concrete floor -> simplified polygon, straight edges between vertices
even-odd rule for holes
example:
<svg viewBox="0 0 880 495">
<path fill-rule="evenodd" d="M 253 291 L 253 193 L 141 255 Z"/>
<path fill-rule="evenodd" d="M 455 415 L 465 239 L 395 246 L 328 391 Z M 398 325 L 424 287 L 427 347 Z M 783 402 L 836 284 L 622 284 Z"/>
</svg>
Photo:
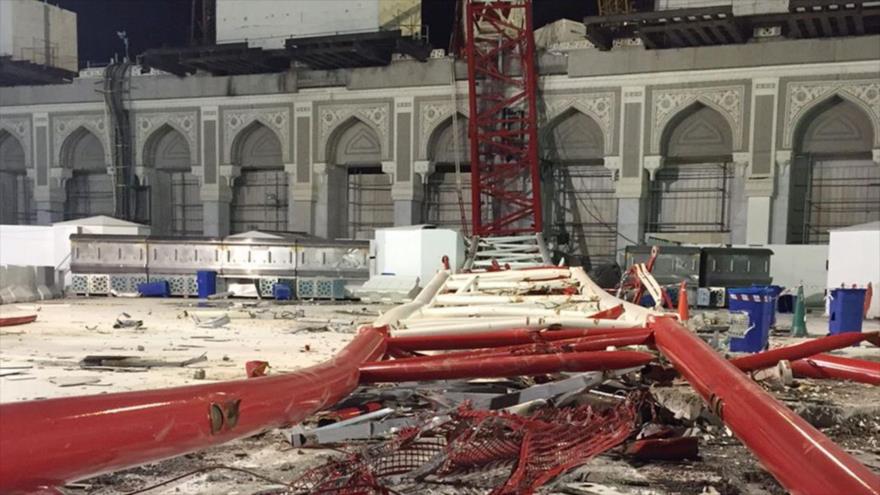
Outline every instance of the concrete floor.
<svg viewBox="0 0 880 495">
<path fill-rule="evenodd" d="M 206 317 L 219 311 L 197 307 L 195 300 L 175 299 L 71 298 L 34 304 L 0 306 L 0 315 L 7 316 L 37 311 L 37 322 L 0 330 L 0 375 L 19 373 L 0 377 L 0 402 L 158 388 L 245 377 L 245 361 L 266 360 L 274 374 L 318 363 L 333 355 L 352 338 L 351 329 L 360 322 L 369 322 L 386 307 L 356 303 L 279 305 L 267 301 L 257 308 L 239 308 L 229 311 L 231 322 L 223 328 L 198 328 L 190 314 Z M 734 438 L 723 435 L 701 441 L 701 461 L 682 463 L 655 463 L 635 469 L 621 459 L 603 457 L 579 469 L 590 474 L 590 480 L 608 485 L 594 493 L 700 493 L 706 487 L 734 486 L 743 493 L 779 493 L 779 487 Z M 291 448 L 278 430 L 200 452 L 87 480 L 82 485 L 89 493 L 110 494 L 133 490 L 213 463 L 248 469 L 283 480 L 291 480 L 335 452 L 328 450 Z M 873 407 L 868 417 L 879 418 L 880 389 L 868 385 L 808 380 L 799 388 L 774 393 L 801 414 L 816 404 L 839 411 L 855 411 Z M 252 493 L 268 485 L 240 473 L 216 472 L 195 475 L 149 493 L 187 494 L 230 493 Z M 185 367 L 160 367 L 142 371 L 102 371 L 81 369 L 78 363 L 84 356 L 96 354 L 122 355 L 180 361 L 204 354 L 208 360 Z M 833 427 L 825 432 L 873 468 L 880 469 L 880 449 L 864 429 L 835 431 Z M 835 352 L 880 361 L 880 349 L 865 344 Z M 307 331 L 302 328 L 323 326 L 318 323 L 300 321 L 303 317 L 316 320 L 329 319 L 351 322 L 331 331 Z M 819 314 L 808 315 L 808 332 L 816 337 L 827 333 L 827 319 Z M 113 329 L 114 320 L 123 312 L 145 323 L 142 329 Z M 89 385 L 62 386 L 59 380 L 73 377 L 93 380 Z M 799 339 L 771 336 L 771 347 L 796 343 Z M 791 315 L 778 315 L 778 329 L 790 327 Z M 864 330 L 880 330 L 880 321 L 865 321 Z M 299 320 L 274 318 L 299 312 Z M 193 378 L 198 369 L 206 371 L 204 380 Z M 234 300 L 237 306 L 257 303 L 251 300 Z"/>
</svg>

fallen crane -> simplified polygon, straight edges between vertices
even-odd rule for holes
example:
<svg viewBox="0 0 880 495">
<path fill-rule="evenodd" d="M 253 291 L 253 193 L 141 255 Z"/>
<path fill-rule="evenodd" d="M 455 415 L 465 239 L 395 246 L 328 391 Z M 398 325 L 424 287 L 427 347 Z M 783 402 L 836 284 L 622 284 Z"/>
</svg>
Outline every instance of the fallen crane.
<svg viewBox="0 0 880 495">
<path fill-rule="evenodd" d="M 103 473 L 179 455 L 283 425 L 293 424 L 340 401 L 362 382 L 510 376 L 638 367 L 656 359 L 656 355 L 634 350 L 604 350 L 609 347 L 653 345 L 689 381 L 709 405 L 787 490 L 799 494 L 828 493 L 830 489 L 856 494 L 878 494 L 880 478 L 776 400 L 671 317 L 618 300 L 595 285 L 580 268 L 553 267 L 545 276 L 564 277 L 565 294 L 539 280 L 530 280 L 538 270 L 511 270 L 478 274 L 493 294 L 482 292 L 479 284 L 466 282 L 450 289 L 446 282 L 473 279 L 473 275 L 453 275 L 441 269 L 414 301 L 391 309 L 361 331 L 343 351 L 325 363 L 288 374 L 180 388 L 11 403 L 0 406 L 0 446 L 5 460 L 0 465 L 0 493 L 30 492 Z M 499 317 L 504 311 L 463 310 L 435 311 L 450 302 L 449 295 L 455 295 L 454 307 L 486 308 L 487 296 L 505 299 L 499 305 L 537 304 L 552 312 L 565 312 L 565 317 Z M 834 347 L 821 338 L 807 346 L 778 349 L 754 358 L 748 369 L 779 359 L 808 356 Z M 513 281 L 516 292 L 527 290 L 527 295 L 504 294 L 495 281 Z M 415 351 L 457 350 L 462 352 L 426 356 L 414 355 Z M 835 347 L 849 339 L 835 339 Z M 432 330 L 423 333 L 409 327 Z"/>
</svg>

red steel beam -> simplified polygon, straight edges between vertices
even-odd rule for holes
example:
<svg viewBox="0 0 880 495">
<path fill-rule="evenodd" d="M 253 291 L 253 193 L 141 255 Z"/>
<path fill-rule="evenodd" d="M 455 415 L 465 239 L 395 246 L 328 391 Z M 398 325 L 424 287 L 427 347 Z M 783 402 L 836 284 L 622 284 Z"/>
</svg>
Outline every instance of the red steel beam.
<svg viewBox="0 0 880 495">
<path fill-rule="evenodd" d="M 385 352 L 386 329 L 365 328 L 334 359 L 294 372 L 280 375 L 174 388 L 10 403 L 0 406 L 0 494 L 29 493 L 115 470 L 168 458 L 255 434 L 270 428 L 296 423 L 318 411 L 334 404 L 353 391 L 359 383 L 359 364 L 380 358 Z"/>
<path fill-rule="evenodd" d="M 388 346 L 392 349 L 410 351 L 443 350 L 459 350 L 508 346 L 540 342 L 546 342 L 569 339 L 580 338 L 603 337 L 611 335 L 625 336 L 629 332 L 645 332 L 645 328 L 634 328 L 628 329 L 613 328 L 609 329 L 598 328 L 592 329 L 569 328 L 536 330 L 532 329 L 517 329 L 471 333 L 458 335 L 437 335 L 407 336 L 405 330 L 388 339 Z"/>
<path fill-rule="evenodd" d="M 822 354 L 818 354 L 805 359 L 798 360 L 791 363 L 792 370 L 795 377 L 808 378 L 829 379 L 848 380 L 875 385 L 880 385 L 880 363 L 872 361 Z"/>
<path fill-rule="evenodd" d="M 437 361 L 408 363 L 408 359 L 367 363 L 360 368 L 361 383 L 417 381 L 506 377 L 551 373 L 563 371 L 571 371 L 576 372 L 621 369 L 637 367 L 647 364 L 655 358 L 652 354 L 632 351 L 615 351 L 613 352 L 589 352 L 515 356 L 489 356 L 484 359 L 451 358 Z"/>
<path fill-rule="evenodd" d="M 774 349 L 734 359 L 729 361 L 741 370 L 747 372 L 767 368 L 775 365 L 782 360 L 792 361 L 816 355 L 820 353 L 853 345 L 864 340 L 880 343 L 880 332 L 868 332 L 864 333 L 844 333 L 807 341 L 799 344 Z"/>
<path fill-rule="evenodd" d="M 836 493 L 855 495 L 880 493 L 880 478 L 803 419 L 768 394 L 731 363 L 719 356 L 704 342 L 673 319 L 666 317 L 650 317 L 648 327 L 653 328 L 656 345 L 733 432 L 787 490 L 796 495 L 821 495 Z"/>
<path fill-rule="evenodd" d="M 636 331 L 622 330 L 612 334 L 606 334 L 593 337 L 585 337 L 547 342 L 539 342 L 528 344 L 480 349 L 452 353 L 413 357 L 402 355 L 398 359 L 405 359 L 407 363 L 439 361 L 452 358 L 471 359 L 491 356 L 545 354 L 557 352 L 575 352 L 602 351 L 611 346 L 620 347 L 635 345 L 646 345 L 652 343 L 652 331 L 647 329 L 640 329 Z M 408 351 L 390 351 L 388 352 L 406 352 Z"/>
</svg>

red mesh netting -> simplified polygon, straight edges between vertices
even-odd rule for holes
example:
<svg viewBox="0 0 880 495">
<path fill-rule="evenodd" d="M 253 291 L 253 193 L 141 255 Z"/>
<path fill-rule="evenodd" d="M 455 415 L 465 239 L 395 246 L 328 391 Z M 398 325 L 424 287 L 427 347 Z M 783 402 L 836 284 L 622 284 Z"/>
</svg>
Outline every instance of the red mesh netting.
<svg viewBox="0 0 880 495">
<path fill-rule="evenodd" d="M 387 478 L 415 480 L 433 479 L 437 481 L 451 480 L 468 473 L 506 468 L 509 473 L 503 483 L 490 489 L 492 494 L 528 494 L 558 475 L 623 442 L 636 427 L 636 404 L 627 400 L 614 408 L 598 411 L 588 406 L 561 409 L 546 408 L 531 416 L 521 416 L 501 412 L 477 410 L 463 407 L 451 414 L 448 420 L 405 431 L 389 442 L 331 461 L 308 472 L 293 484 L 294 492 L 348 495 L 393 493 L 387 488 Z"/>
</svg>

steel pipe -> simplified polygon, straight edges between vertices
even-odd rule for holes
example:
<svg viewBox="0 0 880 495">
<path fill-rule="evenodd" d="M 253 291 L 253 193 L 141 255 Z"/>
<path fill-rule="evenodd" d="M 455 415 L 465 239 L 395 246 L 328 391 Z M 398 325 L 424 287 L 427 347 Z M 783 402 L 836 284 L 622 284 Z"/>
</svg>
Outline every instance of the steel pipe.
<svg viewBox="0 0 880 495">
<path fill-rule="evenodd" d="M 416 311 L 423 307 L 432 303 L 436 297 L 444 288 L 445 284 L 451 274 L 447 270 L 442 270 L 437 272 L 430 282 L 423 288 L 413 301 L 408 303 L 397 306 L 382 314 L 378 319 L 373 322 L 373 326 L 380 327 L 391 325 L 397 325 L 399 321 L 408 318 Z"/>
<path fill-rule="evenodd" d="M 0 494 L 29 493 L 115 470 L 172 457 L 255 434 L 270 428 L 296 423 L 316 412 L 336 403 L 355 389 L 359 381 L 359 364 L 381 358 L 385 351 L 386 332 L 370 327 L 361 330 L 351 343 L 330 360 L 295 372 L 272 376 L 185 387 L 21 402 L 0 405 Z"/>
<path fill-rule="evenodd" d="M 388 339 L 389 348 L 408 351 L 460 350 L 497 347 L 587 337 L 595 337 L 611 335 L 628 335 L 628 332 L 645 332 L 645 328 L 610 329 L 606 328 L 576 329 L 568 328 L 539 330 L 518 328 L 509 330 L 482 332 L 457 335 L 446 334 L 426 335 L 412 335 L 407 331 L 398 332 Z"/>
<path fill-rule="evenodd" d="M 811 357 L 791 362 L 791 367 L 795 377 L 806 378 L 829 379 L 848 380 L 875 385 L 880 385 L 880 363 L 872 361 L 823 354 L 818 354 Z"/>
<path fill-rule="evenodd" d="M 648 326 L 653 329 L 656 346 L 704 399 L 710 407 L 782 485 L 787 490 L 796 495 L 823 495 L 831 493 L 855 494 L 880 494 L 880 478 L 799 416 L 768 394 L 731 363 L 719 356 L 705 343 L 670 317 L 651 317 Z"/>
<path fill-rule="evenodd" d="M 611 334 L 560 340 L 472 350 L 458 352 L 415 357 L 402 355 L 399 359 L 405 359 L 406 363 L 421 362 L 435 362 L 455 357 L 465 359 L 481 358 L 492 356 L 543 354 L 558 352 L 579 352 L 602 351 L 610 347 L 621 347 L 635 345 L 646 345 L 652 342 L 652 331 L 645 329 L 632 332 L 624 330 Z M 389 347 L 389 352 L 395 348 Z"/>
<path fill-rule="evenodd" d="M 794 361 L 803 358 L 809 357 L 823 352 L 850 346 L 864 340 L 877 341 L 880 337 L 880 332 L 870 332 L 866 333 L 845 333 L 807 341 L 795 345 L 778 348 L 730 360 L 740 370 L 748 372 L 775 366 L 779 361 L 784 360 Z"/>
<path fill-rule="evenodd" d="M 638 367 L 647 364 L 655 358 L 652 354 L 632 351 L 615 351 L 611 352 L 589 352 L 515 356 L 490 356 L 483 359 L 465 359 L 454 357 L 436 361 L 410 363 L 408 359 L 367 363 L 360 367 L 361 383 L 393 382 L 506 377 L 552 373 L 564 371 L 576 372 L 610 370 Z"/>
</svg>

